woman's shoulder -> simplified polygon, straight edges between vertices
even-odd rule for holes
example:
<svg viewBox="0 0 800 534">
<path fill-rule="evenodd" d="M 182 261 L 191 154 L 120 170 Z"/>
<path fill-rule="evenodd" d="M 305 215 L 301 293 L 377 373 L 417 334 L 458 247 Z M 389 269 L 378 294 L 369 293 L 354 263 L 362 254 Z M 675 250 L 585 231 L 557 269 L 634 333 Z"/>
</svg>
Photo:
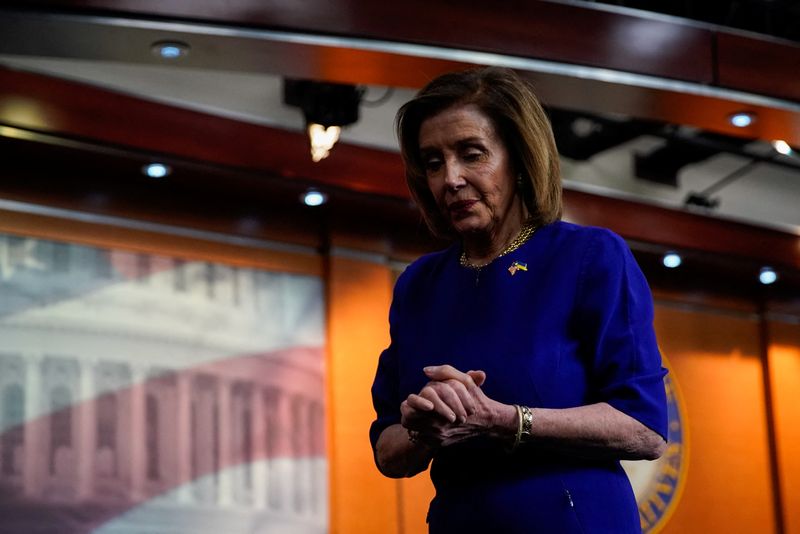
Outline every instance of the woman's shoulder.
<svg viewBox="0 0 800 534">
<path fill-rule="evenodd" d="M 617 280 L 641 280 L 640 286 L 646 289 L 646 281 L 630 248 L 623 238 L 611 230 L 600 227 L 584 226 L 568 223 L 559 223 L 551 231 L 559 236 L 554 239 L 561 241 L 562 247 L 557 255 L 561 272 L 574 273 L 577 277 L 579 288 L 588 285 L 599 286 Z"/>
<path fill-rule="evenodd" d="M 608 228 L 593 226 L 582 225 L 561 220 L 558 220 L 541 228 L 539 231 L 546 231 L 563 238 L 577 238 L 592 239 L 605 237 L 615 239 L 621 239 L 618 235 Z"/>
<path fill-rule="evenodd" d="M 538 231 L 547 235 L 551 246 L 555 246 L 565 250 L 584 251 L 588 249 L 613 250 L 621 251 L 628 248 L 623 238 L 607 228 L 592 226 L 586 226 L 563 221 L 557 221 L 543 227 Z"/>
<path fill-rule="evenodd" d="M 427 279 L 432 279 L 457 263 L 454 259 L 460 252 L 460 245 L 454 244 L 445 249 L 423 255 L 415 260 L 406 267 L 397 280 L 397 286 L 403 286 L 422 282 Z"/>
<path fill-rule="evenodd" d="M 400 278 L 416 279 L 417 278 L 430 276 L 444 270 L 453 263 L 451 260 L 459 255 L 461 248 L 458 244 L 454 244 L 446 248 L 425 254 L 421 256 L 409 264 L 400 276 Z"/>
</svg>

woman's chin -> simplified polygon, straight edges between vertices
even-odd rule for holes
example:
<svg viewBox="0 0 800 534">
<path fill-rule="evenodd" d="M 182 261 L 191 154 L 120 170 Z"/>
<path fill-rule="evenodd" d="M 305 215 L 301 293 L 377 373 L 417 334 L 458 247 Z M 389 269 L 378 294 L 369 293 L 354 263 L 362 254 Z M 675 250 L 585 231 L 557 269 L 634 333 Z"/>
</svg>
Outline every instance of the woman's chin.
<svg viewBox="0 0 800 534">
<path fill-rule="evenodd" d="M 451 222 L 453 228 L 458 235 L 465 236 L 480 234 L 486 232 L 486 225 L 481 223 L 481 221 L 471 217 Z"/>
</svg>

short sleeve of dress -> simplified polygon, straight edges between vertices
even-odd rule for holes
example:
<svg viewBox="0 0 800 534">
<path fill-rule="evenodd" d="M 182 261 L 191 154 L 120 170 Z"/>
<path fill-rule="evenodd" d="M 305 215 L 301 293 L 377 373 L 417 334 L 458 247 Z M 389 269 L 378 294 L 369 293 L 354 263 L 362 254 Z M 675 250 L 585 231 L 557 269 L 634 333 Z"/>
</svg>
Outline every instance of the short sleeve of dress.
<svg viewBox="0 0 800 534">
<path fill-rule="evenodd" d="M 653 329 L 653 303 L 649 287 L 627 244 L 618 236 L 607 230 L 597 230 L 586 250 L 581 267 L 578 289 L 576 295 L 577 327 L 590 368 L 590 402 L 605 402 L 639 421 L 667 439 L 667 414 L 665 389 L 663 379 L 667 371 L 662 367 L 660 354 Z"/>
<path fill-rule="evenodd" d="M 370 440 L 374 452 L 378 438 L 383 430 L 392 425 L 400 423 L 401 418 L 400 407 L 402 401 L 399 397 L 399 364 L 397 354 L 397 330 L 399 325 L 404 276 L 401 276 L 396 283 L 389 315 L 391 343 L 389 347 L 384 350 L 380 356 L 374 381 L 371 390 L 373 404 L 377 417 L 370 426 Z"/>
</svg>

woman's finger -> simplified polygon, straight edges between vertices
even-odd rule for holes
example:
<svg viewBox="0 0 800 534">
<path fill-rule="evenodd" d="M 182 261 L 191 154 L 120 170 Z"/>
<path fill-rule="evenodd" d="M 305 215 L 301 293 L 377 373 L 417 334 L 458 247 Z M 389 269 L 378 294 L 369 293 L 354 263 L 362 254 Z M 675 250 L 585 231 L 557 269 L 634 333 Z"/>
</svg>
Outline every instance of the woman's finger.
<svg viewBox="0 0 800 534">
<path fill-rule="evenodd" d="M 465 387 L 457 381 L 453 380 L 445 382 L 431 382 L 426 386 L 434 389 L 437 393 L 440 399 L 456 414 L 459 422 L 464 422 L 469 414 L 464 402 L 464 398 L 471 401 Z M 463 395 L 453 386 L 458 385 L 463 391 Z"/>
<path fill-rule="evenodd" d="M 415 410 L 423 411 L 428 412 L 433 411 L 435 406 L 433 402 L 419 395 L 415 394 L 410 394 L 406 401 L 404 401 L 409 407 Z"/>
<path fill-rule="evenodd" d="M 468 416 L 474 414 L 477 408 L 475 400 L 472 394 L 468 390 L 464 384 L 456 380 L 449 380 L 443 383 L 451 388 L 458 397 L 465 410 L 465 415 Z"/>
<path fill-rule="evenodd" d="M 419 396 L 430 401 L 433 405 L 434 412 L 435 411 L 450 422 L 454 422 L 458 419 L 455 411 L 442 400 L 434 388 L 429 386 L 425 386 L 420 393 Z"/>
<path fill-rule="evenodd" d="M 418 430 L 423 427 L 427 427 L 436 421 L 445 421 L 438 413 L 433 410 L 433 403 L 417 395 L 411 395 L 406 400 L 401 403 L 401 425 L 409 429 Z"/>
<path fill-rule="evenodd" d="M 442 365 L 438 366 L 429 366 L 424 368 L 423 370 L 427 377 L 436 381 L 445 381 L 450 379 L 457 380 L 468 387 L 473 386 L 474 382 L 471 376 L 449 365 Z"/>
</svg>

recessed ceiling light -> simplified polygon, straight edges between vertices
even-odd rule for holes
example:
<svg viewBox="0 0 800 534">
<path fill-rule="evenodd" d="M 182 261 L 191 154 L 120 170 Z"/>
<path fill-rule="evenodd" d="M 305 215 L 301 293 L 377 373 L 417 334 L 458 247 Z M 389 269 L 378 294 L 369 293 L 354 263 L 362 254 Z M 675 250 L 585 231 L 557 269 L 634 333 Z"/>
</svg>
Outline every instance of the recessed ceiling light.
<svg viewBox="0 0 800 534">
<path fill-rule="evenodd" d="M 153 163 L 146 165 L 142 168 L 142 172 L 147 176 L 153 178 L 161 178 L 165 177 L 171 173 L 171 168 L 167 165 L 160 163 Z"/>
<path fill-rule="evenodd" d="M 310 189 L 301 196 L 302 201 L 305 205 L 314 207 L 315 206 L 319 206 L 325 203 L 328 199 L 328 195 L 320 191 L 314 189 Z"/>
<path fill-rule="evenodd" d="M 679 267 L 682 263 L 682 259 L 680 255 L 674 252 L 670 252 L 665 254 L 662 260 L 664 266 L 671 269 Z"/>
<path fill-rule="evenodd" d="M 163 41 L 152 44 L 152 50 L 155 55 L 163 59 L 170 60 L 174 60 L 188 55 L 190 47 L 186 43 L 174 41 L 175 42 L 169 42 Z"/>
<path fill-rule="evenodd" d="M 750 112 L 739 112 L 732 114 L 729 118 L 729 122 L 734 126 L 740 128 L 744 128 L 750 126 L 755 120 L 755 114 Z"/>
<path fill-rule="evenodd" d="M 762 267 L 759 274 L 759 281 L 765 285 L 769 285 L 777 281 L 778 277 L 777 273 L 770 267 Z"/>
<path fill-rule="evenodd" d="M 793 151 L 790 145 L 786 141 L 782 140 L 774 140 L 771 144 L 775 150 L 779 153 L 783 155 L 790 155 Z"/>
</svg>

